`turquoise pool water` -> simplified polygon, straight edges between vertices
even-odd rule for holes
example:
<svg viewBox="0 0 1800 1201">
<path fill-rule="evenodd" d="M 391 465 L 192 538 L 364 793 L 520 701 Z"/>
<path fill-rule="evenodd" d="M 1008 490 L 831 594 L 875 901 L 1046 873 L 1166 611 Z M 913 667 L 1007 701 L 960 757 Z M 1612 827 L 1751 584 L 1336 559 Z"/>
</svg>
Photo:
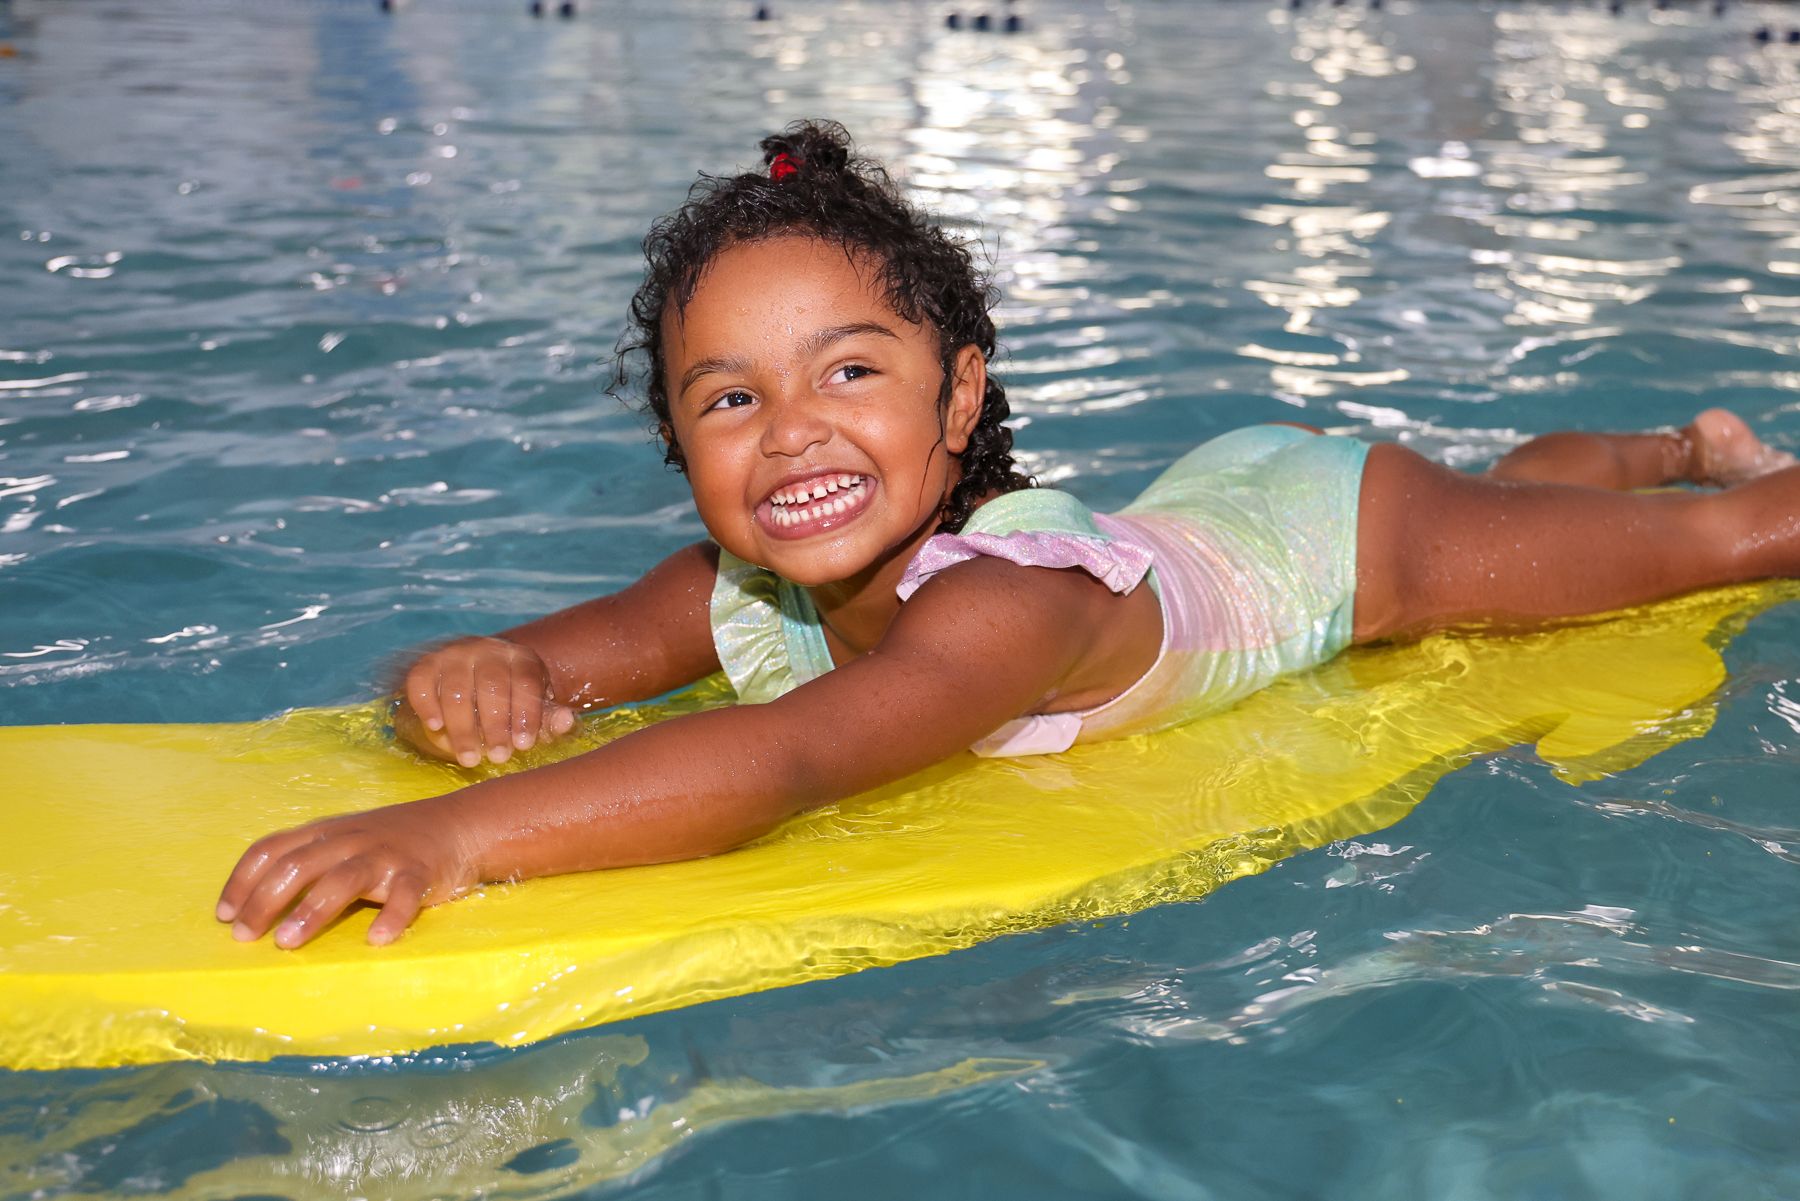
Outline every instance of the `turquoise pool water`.
<svg viewBox="0 0 1800 1201">
<path fill-rule="evenodd" d="M 391 18 L 362 3 L 11 3 L 1 4 L 0 190 L 0 723 L 228 720 L 368 696 L 409 643 L 500 626 L 617 586 L 701 530 L 634 416 L 600 393 L 644 229 L 699 169 L 745 162 L 759 134 L 803 114 L 842 119 L 928 202 L 983 233 L 1005 288 L 1006 372 L 1031 468 L 1103 508 L 1125 500 L 1187 444 L 1245 422 L 1292 418 L 1397 441 L 1468 467 L 1543 429 L 1677 423 L 1705 404 L 1732 404 L 1779 446 L 1800 447 L 1800 60 L 1783 7 L 1434 4 L 1024 3 L 1017 35 L 947 30 L 948 4 L 774 3 L 771 21 L 699 0 L 593 5 L 574 21 L 531 20 L 520 4 L 423 1 Z M 1800 606 L 1765 614 L 1732 644 L 1716 728 L 1634 770 L 1575 790 L 1524 751 L 1491 756 L 1452 777 L 1398 827 L 1299 856 L 1198 903 L 1004 940 L 946 957 L 653 1017 L 507 1053 L 462 1048 L 395 1063 L 317 1062 L 0 1075 L 0 1196 L 461 1196 L 1154 1198 L 1770 1198 L 1800 1195 L 1800 888 Z"/>
</svg>

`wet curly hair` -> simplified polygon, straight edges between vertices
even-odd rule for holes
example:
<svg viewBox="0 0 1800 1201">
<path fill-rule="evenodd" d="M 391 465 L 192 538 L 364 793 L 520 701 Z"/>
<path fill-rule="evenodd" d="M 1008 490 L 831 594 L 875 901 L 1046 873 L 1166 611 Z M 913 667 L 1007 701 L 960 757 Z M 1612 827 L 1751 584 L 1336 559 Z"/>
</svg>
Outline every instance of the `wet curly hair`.
<svg viewBox="0 0 1800 1201">
<path fill-rule="evenodd" d="M 685 458 L 671 431 L 661 320 L 672 302 L 678 312 L 690 302 L 708 265 L 731 246 L 792 234 L 815 236 L 880 265 L 879 280 L 889 304 L 903 319 L 935 329 L 944 376 L 938 404 L 948 404 L 957 352 L 972 344 L 991 362 L 997 346 L 991 311 L 999 292 L 975 264 L 968 248 L 904 200 L 882 166 L 857 154 L 847 130 L 834 122 L 804 121 L 760 141 L 764 169 L 727 177 L 702 174 L 679 209 L 655 222 L 645 239 L 646 274 L 630 305 L 630 326 L 617 347 L 612 392 L 622 398 L 639 370 L 646 369 L 643 400 L 671 467 L 686 473 Z M 1033 486 L 1035 481 L 1017 467 L 1012 454 L 1012 432 L 1004 423 L 1010 411 L 1003 386 L 990 373 L 977 424 L 960 459 L 961 476 L 941 511 L 940 531 L 955 532 L 986 496 Z"/>
</svg>

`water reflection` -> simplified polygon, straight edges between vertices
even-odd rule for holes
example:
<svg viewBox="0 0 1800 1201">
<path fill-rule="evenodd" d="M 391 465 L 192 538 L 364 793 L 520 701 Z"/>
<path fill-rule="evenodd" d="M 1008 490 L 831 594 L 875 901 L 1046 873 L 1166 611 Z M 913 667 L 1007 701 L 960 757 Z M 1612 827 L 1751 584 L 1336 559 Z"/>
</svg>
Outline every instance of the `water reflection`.
<svg viewBox="0 0 1800 1201">
<path fill-rule="evenodd" d="M 699 530 L 640 427 L 598 393 L 648 218 L 676 202 L 695 169 L 748 162 L 757 136 L 795 116 L 836 116 L 994 255 L 1026 463 L 1103 505 L 1124 500 L 1186 444 L 1241 423 L 1289 416 L 1398 440 L 1468 467 L 1549 426 L 1675 423 L 1714 398 L 1739 406 L 1779 446 L 1800 439 L 1800 55 L 1748 37 L 1784 9 L 1592 4 L 1079 4 L 1041 0 L 1019 36 L 950 34 L 930 7 L 778 1 L 774 21 L 682 0 L 533 24 L 518 5 L 422 4 L 392 22 L 367 5 L 1 5 L 0 173 L 0 721 L 227 720 L 366 694 L 395 646 L 490 628 L 615 587 Z M 1384 852 L 1323 854 L 1214 900 L 1115 927 L 762 1004 L 753 1000 L 502 1056 L 450 1055 L 431 1061 L 0 1077 L 2 1192 L 306 1193 L 358 1182 L 379 1195 L 637 1189 L 756 1130 L 814 1116 L 745 1190 L 816 1172 L 836 1140 L 873 1129 L 838 1181 L 871 1196 L 899 1191 L 934 1153 L 979 1187 L 984 1164 L 1047 1195 L 1523 1195 L 1539 1191 L 1791 1195 L 1793 1085 L 1767 1051 L 1798 973 L 1781 909 L 1800 844 L 1784 803 L 1799 714 L 1785 685 L 1726 715 L 1710 741 L 1643 777 L 1576 795 L 1513 761 L 1493 762 L 1494 796 L 1464 777 Z M 1734 671 L 1793 675 L 1794 628 L 1772 616 L 1769 635 L 1735 650 Z M 699 1167 L 669 1191 L 713 1188 Z"/>
<path fill-rule="evenodd" d="M 0 1130 L 0 1185 L 11 1195 L 132 1191 L 181 1198 L 262 1193 L 303 1196 L 318 1190 L 409 1199 L 497 1190 L 516 1197 L 564 1196 L 595 1188 L 641 1189 L 673 1163 L 745 1125 L 805 1117 L 899 1115 L 928 1103 L 975 1123 L 1007 1106 L 1043 1110 L 1058 1143 L 1106 1159 L 1128 1145 L 1082 1095 L 1121 1041 L 1175 1055 L 1182 1046 L 1255 1049 L 1258 1058 L 1283 1055 L 1310 1022 L 1321 1037 L 1373 998 L 1401 999 L 1445 984 L 1525 990 L 1605 1020 L 1658 1026 L 1656 1054 L 1696 1055 L 1731 1036 L 1665 1000 L 1674 972 L 1781 995 L 1800 988 L 1800 963 L 1650 938 L 1632 910 L 1591 904 L 1565 913 L 1502 913 L 1471 927 L 1390 929 L 1375 950 L 1354 950 L 1355 934 L 1304 929 L 1273 932 L 1211 958 L 1129 960 L 1084 953 L 1078 937 L 1046 935 L 1028 967 L 1002 980 L 894 992 L 865 988 L 773 1005 L 727 1005 L 710 1023 L 679 1014 L 633 1024 L 633 1033 L 590 1032 L 509 1053 L 456 1049 L 392 1059 L 292 1062 L 253 1067 L 177 1064 L 102 1073 L 0 1076 L 0 1104 L 41 1114 L 33 1133 Z M 1323 887 L 1388 888 L 1420 872 L 1429 851 L 1345 843 L 1319 863 Z M 1158 1162 L 1153 1145 L 1132 1155 Z"/>
<path fill-rule="evenodd" d="M 1314 324 L 1319 311 L 1350 308 L 1365 299 L 1361 281 L 1371 274 L 1369 245 L 1381 236 L 1392 216 L 1364 203 L 1344 203 L 1343 194 L 1366 191 L 1382 158 L 1378 135 L 1343 109 L 1345 83 L 1405 76 L 1417 65 L 1410 55 L 1394 52 L 1379 18 L 1364 11 L 1324 10 L 1308 14 L 1275 13 L 1270 20 L 1291 30 L 1290 59 L 1307 67 L 1309 77 L 1271 79 L 1263 85 L 1266 94 L 1290 103 L 1289 118 L 1299 137 L 1299 148 L 1279 150 L 1262 173 L 1277 184 L 1286 203 L 1265 204 L 1242 214 L 1249 220 L 1282 232 L 1270 259 L 1291 266 L 1244 280 L 1244 287 L 1264 304 L 1286 311 L 1283 332 L 1299 336 L 1292 348 L 1272 348 L 1253 341 L 1239 348 L 1238 354 L 1272 362 L 1268 381 L 1276 394 L 1302 407 L 1350 388 L 1395 384 L 1411 377 L 1403 366 L 1365 367 L 1359 339 L 1333 331 L 1330 319 Z M 1275 145 L 1291 144 L 1291 137 L 1274 140 Z"/>
<path fill-rule="evenodd" d="M 930 37 L 918 49 L 911 97 L 916 115 L 897 156 L 910 188 L 922 203 L 968 229 L 993 261 L 1004 298 L 999 319 L 1024 335 L 1010 340 L 1007 369 L 1014 411 L 1023 421 L 1129 409 L 1159 394 L 1156 388 L 1133 382 L 1127 364 L 1147 356 L 1131 334 L 1129 315 L 1172 299 L 1167 289 L 1109 287 L 1120 275 L 1092 257 L 1097 227 L 1112 225 L 1139 207 L 1133 196 L 1146 182 L 1119 170 L 1131 143 L 1144 137 L 1143 128 L 1120 120 L 1119 95 L 1131 82 L 1128 55 L 1115 47 L 1132 41 L 1132 10 L 1122 7 L 1088 22 L 1033 22 L 1023 34 L 1003 39 Z M 1067 478 L 1081 469 L 1053 448 L 1024 449 L 1025 465 L 1045 481 Z"/>
<path fill-rule="evenodd" d="M 441 549 L 445 572 L 510 571 L 519 530 L 570 530 L 566 543 L 536 554 L 624 578 L 698 527 L 640 522 L 681 506 L 680 482 L 660 474 L 639 422 L 597 395 L 645 223 L 679 196 L 695 166 L 744 163 L 758 133 L 800 113 L 843 117 L 919 197 L 981 242 L 998 270 L 1009 378 L 1027 466 L 1104 504 L 1123 502 L 1180 446 L 1246 421 L 1294 416 L 1401 440 L 1456 463 L 1475 466 L 1547 424 L 1682 421 L 1702 392 L 1723 387 L 1760 422 L 1787 412 L 1796 345 L 1794 178 L 1796 70 L 1790 54 L 1724 51 L 1730 28 L 1688 13 L 1613 15 L 1581 6 L 1208 9 L 1201 38 L 1191 14 L 1122 4 L 1041 14 L 1014 36 L 980 36 L 869 6 L 796 11 L 767 22 L 697 20 L 678 8 L 634 21 L 546 25 L 468 12 L 376 25 L 370 13 L 289 14 L 225 77 L 161 84 L 157 44 L 229 60 L 229 29 L 163 12 L 142 17 L 160 41 L 109 50 L 91 11 L 32 17 L 2 155 L 46 186 L 8 201 L 17 225 L 0 250 L 17 280 L 0 369 L 0 567 L 30 590 L 32 605 L 7 610 L 0 645 L 16 651 L 82 636 L 95 699 L 116 686 L 128 706 L 168 696 L 171 715 L 239 716 L 175 663 L 108 652 L 194 624 L 251 630 L 291 612 L 281 574 L 246 577 L 242 612 L 162 612 L 138 630 L 107 627 L 108 600 L 70 587 L 95 539 L 135 547 L 152 565 L 171 541 L 259 567 L 267 550 L 355 576 L 318 590 L 368 598 L 367 620 L 308 633 L 328 665 L 316 688 L 276 686 L 269 705 L 351 699 L 375 682 L 355 665 L 448 622 L 481 629 L 525 615 L 451 605 L 411 616 L 379 543 Z M 233 128 L 189 153 L 184 112 L 265 75 L 272 86 L 233 105 Z M 441 486 L 468 510 L 466 523 L 381 501 Z M 50 65 L 97 81 L 71 108 Z M 683 87 L 671 64 L 711 74 L 717 95 Z M 577 531 L 623 527 L 643 533 L 603 548 Z M 364 539 L 355 514 L 378 511 L 382 536 Z M 160 672 L 157 690 L 123 682 L 142 669 Z M 120 120 L 70 120 L 112 106 Z"/>
<path fill-rule="evenodd" d="M 512 1197 L 546 1197 L 635 1179 L 713 1133 L 746 1122 L 914 1104 L 1029 1077 L 1049 1065 L 996 1039 L 1001 1055 L 983 1055 L 966 1040 L 933 1039 L 872 1057 L 866 1039 L 890 1013 L 829 1010 L 813 1015 L 825 1024 L 749 1023 L 735 1029 L 743 1047 L 727 1042 L 706 1049 L 721 1062 L 708 1066 L 699 1048 L 662 1047 L 654 1062 L 651 1042 L 639 1035 L 590 1034 L 511 1054 L 451 1051 L 396 1059 L 297 1063 L 245 1068 L 174 1065 L 104 1074 L 86 1087 L 28 1075 L 0 1077 L 0 1093 L 9 1109 L 35 1104 L 48 1118 L 31 1141 L 0 1131 L 0 1185 L 10 1195 L 109 1192 L 151 1193 L 177 1198 L 264 1193 L 311 1195 L 321 1190 L 402 1199 L 501 1191 Z"/>
</svg>

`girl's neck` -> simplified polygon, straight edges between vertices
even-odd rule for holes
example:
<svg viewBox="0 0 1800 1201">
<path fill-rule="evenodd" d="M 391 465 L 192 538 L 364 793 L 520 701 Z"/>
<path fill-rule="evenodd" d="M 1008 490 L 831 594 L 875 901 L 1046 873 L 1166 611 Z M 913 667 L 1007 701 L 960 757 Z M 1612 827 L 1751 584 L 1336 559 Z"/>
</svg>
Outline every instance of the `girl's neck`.
<svg viewBox="0 0 1800 1201">
<path fill-rule="evenodd" d="M 840 664 L 869 650 L 879 643 L 902 606 L 897 589 L 907 567 L 936 527 L 935 519 L 889 556 L 852 578 L 806 588 L 821 621 L 834 662 Z"/>
<path fill-rule="evenodd" d="M 820 618 L 834 663 L 841 664 L 870 650 L 881 641 L 901 607 L 897 589 L 907 567 L 936 531 L 943 515 L 941 508 L 895 551 L 852 578 L 806 589 Z M 998 493 L 990 492 L 977 501 L 977 508 Z M 958 471 L 951 476 L 951 488 L 960 476 Z"/>
<path fill-rule="evenodd" d="M 902 605 L 897 589 L 907 568 L 937 529 L 942 513 L 936 513 L 891 553 L 851 578 L 806 588 L 820 618 L 834 662 L 839 664 L 867 652 L 881 641 Z"/>
<path fill-rule="evenodd" d="M 878 644 L 900 609 L 900 603 L 892 588 L 873 587 L 850 596 L 833 598 L 827 594 L 840 590 L 843 585 L 831 585 L 827 587 L 808 589 L 823 628 L 827 646 L 834 664 L 840 665 L 868 651 Z"/>
</svg>

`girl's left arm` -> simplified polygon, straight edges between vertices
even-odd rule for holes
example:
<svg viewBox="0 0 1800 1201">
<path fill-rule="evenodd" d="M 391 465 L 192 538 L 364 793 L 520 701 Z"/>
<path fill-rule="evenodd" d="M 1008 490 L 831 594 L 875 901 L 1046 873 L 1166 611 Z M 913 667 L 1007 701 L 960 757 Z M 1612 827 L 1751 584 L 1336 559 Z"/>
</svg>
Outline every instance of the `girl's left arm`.
<svg viewBox="0 0 1800 1201">
<path fill-rule="evenodd" d="M 244 854 L 223 890 L 218 914 L 241 940 L 259 938 L 281 919 L 275 941 L 284 948 L 304 944 L 360 899 L 383 906 L 367 935 L 377 945 L 397 938 L 424 905 L 448 899 L 484 882 L 690 858 L 735 848 L 805 809 L 891 782 L 956 754 L 1006 722 L 1074 689 L 1091 688 L 1096 666 L 1120 655 L 1120 632 L 1140 627 L 1149 589 L 1118 597 L 1079 571 L 1023 567 L 980 558 L 942 572 L 913 596 L 875 649 L 772 702 L 720 709 L 666 720 L 575 758 L 415 802 L 325 820 L 261 839 Z"/>
</svg>

